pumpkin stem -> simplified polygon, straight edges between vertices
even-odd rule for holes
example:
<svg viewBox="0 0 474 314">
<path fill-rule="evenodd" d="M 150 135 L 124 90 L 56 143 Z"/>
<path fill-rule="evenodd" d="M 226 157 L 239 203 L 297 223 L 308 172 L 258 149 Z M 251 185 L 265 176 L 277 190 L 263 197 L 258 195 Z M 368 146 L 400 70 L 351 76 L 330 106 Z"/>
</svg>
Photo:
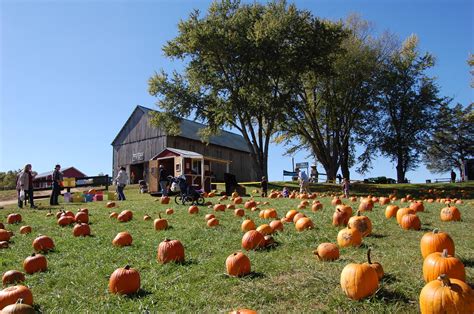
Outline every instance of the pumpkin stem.
<svg viewBox="0 0 474 314">
<path fill-rule="evenodd" d="M 448 256 L 448 250 L 447 249 L 443 249 L 442 256 L 443 258 L 447 258 Z"/>
<path fill-rule="evenodd" d="M 442 281 L 442 285 L 445 287 L 450 287 L 451 285 L 451 283 L 447 275 L 445 274 L 440 274 L 442 275 L 438 276 L 437 280 L 438 280 Z"/>
<path fill-rule="evenodd" d="M 130 265 L 126 265 L 124 268 L 124 269 L 128 270 L 132 267 Z"/>
<path fill-rule="evenodd" d="M 159 217 L 161 220 L 161 214 L 159 212 Z"/>
<path fill-rule="evenodd" d="M 16 304 L 23 304 L 23 298 L 19 298 L 16 302 Z"/>
<path fill-rule="evenodd" d="M 317 250 L 315 250 L 314 249 L 313 254 L 317 256 L 319 260 L 320 259 L 321 261 L 321 258 Z"/>
<path fill-rule="evenodd" d="M 371 259 L 371 248 L 368 248 L 367 254 L 368 264 L 372 264 Z"/>
<path fill-rule="evenodd" d="M 357 212 L 357 216 L 360 216 L 361 215 L 360 210 L 357 210 L 356 214 Z"/>
<path fill-rule="evenodd" d="M 433 234 L 435 234 L 439 233 L 439 229 L 437 228 L 436 227 L 433 231 Z"/>
</svg>

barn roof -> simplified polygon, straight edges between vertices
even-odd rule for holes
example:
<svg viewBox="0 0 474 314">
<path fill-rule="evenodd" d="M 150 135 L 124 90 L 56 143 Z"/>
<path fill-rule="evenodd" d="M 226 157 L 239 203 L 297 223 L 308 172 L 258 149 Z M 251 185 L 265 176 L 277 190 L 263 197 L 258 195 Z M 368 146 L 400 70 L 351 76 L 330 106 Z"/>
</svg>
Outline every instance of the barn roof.
<svg viewBox="0 0 474 314">
<path fill-rule="evenodd" d="M 201 158 L 204 156 L 200 154 L 192 151 L 191 151 L 179 149 L 167 147 L 161 152 L 155 155 L 152 159 L 156 159 L 157 158 L 162 154 L 167 151 L 169 151 L 176 154 L 177 155 L 187 158 Z"/>
<path fill-rule="evenodd" d="M 246 142 L 242 136 L 238 134 L 223 130 L 222 129 L 219 135 L 210 137 L 209 142 L 211 144 L 226 147 L 245 152 L 250 152 L 250 151 Z M 198 131 L 206 126 L 205 125 L 194 121 L 182 118 L 181 121 L 181 131 L 178 136 L 198 141 L 201 141 Z M 134 111 L 140 110 L 146 114 L 157 111 L 152 109 L 141 106 L 137 106 Z M 117 134 L 117 136 L 112 143 L 112 145 L 114 144 L 122 130 Z M 123 129 L 129 120 L 127 121 L 122 129 Z"/>
<path fill-rule="evenodd" d="M 46 172 L 39 174 L 34 178 L 36 179 L 51 176 L 53 173 L 53 171 L 50 171 Z M 78 168 L 72 167 L 65 167 L 67 168 L 63 168 L 62 167 L 61 172 L 65 173 L 64 172 L 70 169 L 74 169 L 78 172 L 80 173 L 85 177 L 87 176 L 82 172 L 77 169 Z"/>
</svg>

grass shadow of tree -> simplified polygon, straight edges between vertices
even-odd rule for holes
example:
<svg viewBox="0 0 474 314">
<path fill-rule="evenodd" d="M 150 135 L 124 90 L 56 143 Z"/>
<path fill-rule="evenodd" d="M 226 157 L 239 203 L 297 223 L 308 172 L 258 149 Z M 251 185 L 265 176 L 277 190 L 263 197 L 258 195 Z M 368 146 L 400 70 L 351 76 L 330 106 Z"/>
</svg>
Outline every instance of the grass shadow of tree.
<svg viewBox="0 0 474 314">
<path fill-rule="evenodd" d="M 382 279 L 382 282 L 387 284 L 397 282 L 398 280 L 395 276 L 391 274 L 385 273 Z"/>
<path fill-rule="evenodd" d="M 397 303 L 401 302 L 407 304 L 413 303 L 413 301 L 404 294 L 400 292 L 394 291 L 390 291 L 382 287 L 376 293 L 373 297 L 373 299 L 381 300 L 382 301 L 388 303 Z"/>
<path fill-rule="evenodd" d="M 126 296 L 130 299 L 139 299 L 147 296 L 153 294 L 149 291 L 144 289 L 139 289 L 139 291 L 133 294 Z"/>
<path fill-rule="evenodd" d="M 462 258 L 460 259 L 462 263 L 463 263 L 465 267 L 472 267 L 470 268 L 474 267 L 474 258 Z"/>
<path fill-rule="evenodd" d="M 378 238 L 376 239 L 380 238 L 384 238 L 389 236 L 388 235 L 373 233 L 368 236 L 371 238 Z"/>
</svg>

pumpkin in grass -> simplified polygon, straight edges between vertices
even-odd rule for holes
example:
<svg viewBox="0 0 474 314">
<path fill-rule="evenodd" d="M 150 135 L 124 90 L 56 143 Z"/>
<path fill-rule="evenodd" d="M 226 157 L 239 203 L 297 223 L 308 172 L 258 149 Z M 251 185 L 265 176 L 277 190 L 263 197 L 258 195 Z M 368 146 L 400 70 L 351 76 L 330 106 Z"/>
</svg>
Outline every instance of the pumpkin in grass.
<svg viewBox="0 0 474 314">
<path fill-rule="evenodd" d="M 10 224 L 14 224 L 22 222 L 22 216 L 20 214 L 16 213 L 12 213 L 7 216 L 7 223 Z"/>
<path fill-rule="evenodd" d="M 239 193 L 235 191 L 231 194 L 232 199 L 233 198 L 235 198 L 239 197 Z"/>
<path fill-rule="evenodd" d="M 462 281 L 466 280 L 465 268 L 462 262 L 457 258 L 453 256 L 449 255 L 447 249 L 444 249 L 443 252 L 435 252 L 428 255 L 425 259 L 423 263 L 423 275 L 425 282 L 429 282 L 436 279 L 440 274 L 446 274 L 450 278 L 454 279 L 458 279 Z"/>
<path fill-rule="evenodd" d="M 6 307 L 11 304 L 15 304 L 18 299 L 22 299 L 24 304 L 33 305 L 33 297 L 32 293 L 28 287 L 21 285 L 17 285 L 15 286 L 7 287 L 0 291 L 0 310 L 2 310 Z"/>
<path fill-rule="evenodd" d="M 63 227 L 66 226 L 70 225 L 74 223 L 74 218 L 70 216 L 63 214 L 57 221 L 58 225 Z"/>
<path fill-rule="evenodd" d="M 367 252 L 367 263 L 364 264 L 366 264 L 373 268 L 376 272 L 379 280 L 383 278 L 384 274 L 384 272 L 383 268 L 381 264 L 377 262 L 372 262 L 371 257 L 371 248 L 369 248 Z"/>
<path fill-rule="evenodd" d="M 416 212 L 421 211 L 421 212 L 424 211 L 424 206 L 423 202 L 420 202 L 419 201 L 411 203 L 409 208 L 410 208 L 416 211 Z"/>
<path fill-rule="evenodd" d="M 214 214 L 206 214 L 205 217 L 205 221 L 208 221 L 209 219 L 216 218 Z"/>
<path fill-rule="evenodd" d="M 35 309 L 31 306 L 23 303 L 23 299 L 19 298 L 16 303 L 8 305 L 9 306 L 4 307 L 1 311 L 2 314 L 34 314 L 36 313 Z"/>
<path fill-rule="evenodd" d="M 293 218 L 293 223 L 295 223 L 300 219 L 306 217 L 306 215 L 302 213 L 301 214 L 300 212 L 296 214 Z"/>
<path fill-rule="evenodd" d="M 454 242 L 448 233 L 444 232 L 440 232 L 439 229 L 435 229 L 431 232 L 425 233 L 421 239 L 420 243 L 421 253 L 424 259 L 430 254 L 436 252 L 441 252 L 445 249 L 447 249 L 448 254 L 454 256 L 455 252 L 455 247 Z"/>
<path fill-rule="evenodd" d="M 55 248 L 54 241 L 49 236 L 41 235 L 34 239 L 32 245 L 35 251 L 40 252 L 47 252 Z"/>
<path fill-rule="evenodd" d="M 116 203 L 112 201 L 108 201 L 106 204 L 106 208 L 112 208 L 116 206 Z"/>
<path fill-rule="evenodd" d="M 89 214 L 89 212 L 88 208 L 82 208 L 77 211 L 79 212 L 83 212 L 87 214 Z"/>
<path fill-rule="evenodd" d="M 238 217 L 242 217 L 246 214 L 245 213 L 244 209 L 240 208 L 234 210 L 234 215 Z"/>
<path fill-rule="evenodd" d="M 63 214 L 66 216 L 68 216 L 74 219 L 75 217 L 75 215 L 72 211 L 68 210 L 69 211 L 65 211 Z"/>
<path fill-rule="evenodd" d="M 240 196 L 235 198 L 234 197 L 233 203 L 237 205 L 240 204 L 242 204 L 243 200 Z"/>
<path fill-rule="evenodd" d="M 351 246 L 356 247 L 360 246 L 362 242 L 362 236 L 359 230 L 355 229 L 351 229 L 350 226 L 339 231 L 337 238 L 338 245 L 341 247 L 347 247 Z"/>
<path fill-rule="evenodd" d="M 379 202 L 379 204 L 383 206 L 386 205 L 390 203 L 390 199 L 386 197 L 380 197 Z"/>
<path fill-rule="evenodd" d="M 398 210 L 396 214 L 397 223 L 400 224 L 401 222 L 402 217 L 407 214 L 416 214 L 416 211 L 410 208 L 402 208 Z"/>
<path fill-rule="evenodd" d="M 337 208 L 333 215 L 332 225 L 335 226 L 346 226 L 348 222 L 350 217 L 343 211 L 339 208 Z"/>
<path fill-rule="evenodd" d="M 23 267 L 26 273 L 28 274 L 32 274 L 36 272 L 40 272 L 48 270 L 47 269 L 47 262 L 46 257 L 40 254 L 33 253 L 32 255 L 26 258 L 23 262 Z"/>
<path fill-rule="evenodd" d="M 227 274 L 230 276 L 238 277 L 248 275 L 251 271 L 251 264 L 250 260 L 246 255 L 241 252 L 235 252 L 227 257 L 226 262 L 226 266 Z"/>
<path fill-rule="evenodd" d="M 265 242 L 264 235 L 263 235 L 259 232 L 255 230 L 251 230 L 247 232 L 243 235 L 242 242 L 242 247 L 246 250 L 252 250 L 260 248 L 264 246 Z"/>
<path fill-rule="evenodd" d="M 461 214 L 458 208 L 453 206 L 450 206 L 443 208 L 440 213 L 440 217 L 441 221 L 460 221 L 461 219 Z"/>
<path fill-rule="evenodd" d="M 229 314 L 257 314 L 257 312 L 253 310 L 249 309 L 240 309 L 236 310 L 229 312 Z"/>
<path fill-rule="evenodd" d="M 358 210 L 362 212 L 365 211 L 372 211 L 374 204 L 374 202 L 370 199 L 367 198 L 367 199 L 362 200 L 360 204 L 359 205 Z"/>
<path fill-rule="evenodd" d="M 250 209 L 257 206 L 256 202 L 254 200 L 250 200 L 250 201 L 245 202 L 244 206 L 246 210 L 247 209 Z"/>
<path fill-rule="evenodd" d="M 174 210 L 172 208 L 168 208 L 168 210 L 167 208 L 165 213 L 168 215 L 170 215 L 174 213 Z"/>
<path fill-rule="evenodd" d="M 109 279 L 109 291 L 114 294 L 125 294 L 127 295 L 135 293 L 140 289 L 140 275 L 138 271 L 134 269 L 128 265 L 123 268 L 119 268 L 114 271 L 111 275 Z"/>
<path fill-rule="evenodd" d="M 9 247 L 9 242 L 5 241 L 0 241 L 0 249 L 5 249 Z"/>
<path fill-rule="evenodd" d="M 129 246 L 131 245 L 133 240 L 131 235 L 130 233 L 125 231 L 126 232 L 119 232 L 112 241 L 112 244 L 115 246 L 123 247 L 124 246 Z"/>
<path fill-rule="evenodd" d="M 154 222 L 154 227 L 156 231 L 164 230 L 168 228 L 168 221 L 165 219 L 161 218 L 161 214 L 159 214 L 159 218 L 155 219 Z"/>
<path fill-rule="evenodd" d="M 219 223 L 219 222 L 217 218 L 212 218 L 208 220 L 207 221 L 207 226 L 210 227 L 214 227 L 220 224 Z"/>
<path fill-rule="evenodd" d="M 441 313 L 474 313 L 474 292 L 469 285 L 462 281 L 452 278 L 445 274 L 442 274 L 434 280 L 427 283 L 420 292 L 419 300 L 420 308 L 422 314 Z"/>
<path fill-rule="evenodd" d="M 90 236 L 91 232 L 90 227 L 88 224 L 84 223 L 79 223 L 81 224 L 76 224 L 73 229 L 73 234 L 75 237 L 84 236 L 82 237 L 89 236 Z"/>
<path fill-rule="evenodd" d="M 6 285 L 20 283 L 24 281 L 25 281 L 25 277 L 24 273 L 21 272 L 16 270 L 9 270 L 3 274 L 2 279 L 3 286 L 8 286 Z"/>
<path fill-rule="evenodd" d="M 226 206 L 227 207 L 225 208 L 230 210 L 231 209 L 235 209 L 235 205 L 233 204 L 229 204 Z"/>
<path fill-rule="evenodd" d="M 145 221 L 148 221 L 152 219 L 152 217 L 147 214 L 146 213 L 143 217 L 144 222 Z"/>
<path fill-rule="evenodd" d="M 342 204 L 342 201 L 338 198 L 336 197 L 332 199 L 331 204 L 332 206 L 336 206 L 337 205 Z"/>
<path fill-rule="evenodd" d="M 215 204 L 213 208 L 215 212 L 216 210 L 216 212 L 219 211 L 224 211 L 226 210 L 226 206 L 227 205 L 223 204 L 217 203 L 219 204 Z"/>
<path fill-rule="evenodd" d="M 336 210 L 338 209 L 344 212 L 345 212 L 348 217 L 351 217 L 353 213 L 353 211 L 352 207 L 348 206 L 344 204 L 339 204 L 341 205 L 337 205 L 335 209 Z"/>
<path fill-rule="evenodd" d="M 397 211 L 398 213 L 399 207 L 396 205 L 388 205 L 385 211 L 385 217 L 388 219 L 395 217 L 396 217 Z"/>
<path fill-rule="evenodd" d="M 312 220 L 311 219 L 307 217 L 303 217 L 303 218 L 298 219 L 295 224 L 295 227 L 297 231 L 303 231 L 307 229 L 312 229 L 314 228 L 314 224 Z"/>
<path fill-rule="evenodd" d="M 264 225 L 260 225 L 256 230 L 265 236 L 265 235 L 269 235 L 273 233 L 273 228 L 271 227 L 267 224 L 262 224 Z"/>
<path fill-rule="evenodd" d="M 115 218 L 115 220 L 118 216 L 118 213 L 116 212 L 112 212 L 109 214 L 109 218 Z"/>
<path fill-rule="evenodd" d="M 160 199 L 160 204 L 169 204 L 170 200 L 171 199 L 167 196 L 162 196 Z"/>
<path fill-rule="evenodd" d="M 283 223 L 292 223 L 292 219 L 290 218 L 284 217 L 279 220 Z"/>
<path fill-rule="evenodd" d="M 268 209 L 264 210 L 263 217 L 264 219 L 268 219 L 277 218 L 278 215 L 275 209 L 273 208 Z"/>
<path fill-rule="evenodd" d="M 0 229 L 5 229 L 5 228 L 4 224 L 0 222 Z"/>
<path fill-rule="evenodd" d="M 89 218 L 88 213 L 80 211 L 82 212 L 78 212 L 75 216 L 75 221 L 79 223 L 87 223 L 89 222 Z"/>
<path fill-rule="evenodd" d="M 188 209 L 188 213 L 191 214 L 197 214 L 199 212 L 199 208 L 197 206 L 193 205 L 194 206 L 190 206 Z"/>
<path fill-rule="evenodd" d="M 133 212 L 129 210 L 124 210 L 117 216 L 117 220 L 121 222 L 126 222 L 130 221 L 133 217 Z"/>
<path fill-rule="evenodd" d="M 364 237 L 370 235 L 372 231 L 372 224 L 371 220 L 367 217 L 362 215 L 361 214 L 360 210 L 358 210 L 356 216 L 350 217 L 349 221 L 348 222 L 348 227 L 359 230 L 362 236 Z"/>
<path fill-rule="evenodd" d="M 314 212 L 321 210 L 323 207 L 323 205 L 321 203 L 317 202 L 318 203 L 314 203 L 311 207 L 311 210 Z"/>
<path fill-rule="evenodd" d="M 241 229 L 243 232 L 247 232 L 251 230 L 255 230 L 256 228 L 256 226 L 254 222 L 250 219 L 247 219 L 242 222 Z"/>
<path fill-rule="evenodd" d="M 282 231 L 283 231 L 284 227 L 282 222 L 279 220 L 273 220 L 275 221 L 271 221 L 270 224 L 269 224 L 273 231 L 273 232 Z"/>
<path fill-rule="evenodd" d="M 367 264 L 358 264 L 352 263 L 345 266 L 341 273 L 340 280 L 341 287 L 344 293 L 351 299 L 355 300 L 359 300 L 367 297 L 373 295 L 377 291 L 379 282 L 378 278 L 377 273 L 374 269 Z"/>
<path fill-rule="evenodd" d="M 179 240 L 174 240 L 166 239 L 160 243 L 158 247 L 157 254 L 157 259 L 159 262 L 164 264 L 170 262 L 184 262 L 185 258 L 184 246 L 182 244 Z"/>
<path fill-rule="evenodd" d="M 20 229 L 20 234 L 28 234 L 32 232 L 32 230 L 31 226 L 25 225 L 27 226 L 22 226 Z"/>
<path fill-rule="evenodd" d="M 421 228 L 421 222 L 418 216 L 414 214 L 407 214 L 402 217 L 400 225 L 401 227 L 402 228 L 406 230 L 420 230 Z"/>
<path fill-rule="evenodd" d="M 296 214 L 298 214 L 298 211 L 293 209 L 291 210 L 289 210 L 286 214 L 286 218 L 293 219 Z"/>
<path fill-rule="evenodd" d="M 10 233 L 6 230 L 4 229 L 0 229 L 0 241 L 9 241 L 11 237 Z"/>
<path fill-rule="evenodd" d="M 339 259 L 340 254 L 338 246 L 332 243 L 321 243 L 313 252 L 317 257 L 319 260 L 324 261 L 331 261 Z"/>
</svg>

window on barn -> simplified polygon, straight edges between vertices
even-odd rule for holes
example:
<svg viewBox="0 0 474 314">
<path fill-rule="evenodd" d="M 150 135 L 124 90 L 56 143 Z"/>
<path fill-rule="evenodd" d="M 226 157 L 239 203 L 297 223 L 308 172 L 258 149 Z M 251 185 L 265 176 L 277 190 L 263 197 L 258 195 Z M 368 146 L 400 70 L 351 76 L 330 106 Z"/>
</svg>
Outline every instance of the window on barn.
<svg viewBox="0 0 474 314">
<path fill-rule="evenodd" d="M 201 175 L 202 171 L 201 164 L 201 160 L 193 160 L 192 163 L 192 169 L 193 173 L 200 175 Z"/>
</svg>

